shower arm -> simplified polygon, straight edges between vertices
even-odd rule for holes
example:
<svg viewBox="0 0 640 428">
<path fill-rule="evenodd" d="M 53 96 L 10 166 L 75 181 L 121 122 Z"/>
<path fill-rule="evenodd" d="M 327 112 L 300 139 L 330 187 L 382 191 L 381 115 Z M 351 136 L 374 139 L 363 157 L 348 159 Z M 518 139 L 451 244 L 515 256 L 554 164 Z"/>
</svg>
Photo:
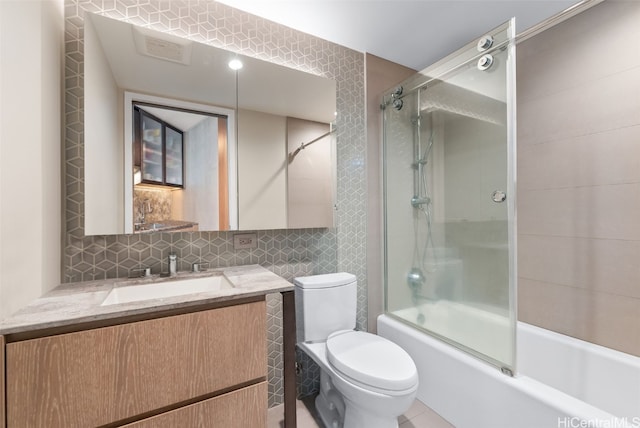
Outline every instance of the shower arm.
<svg viewBox="0 0 640 428">
<path fill-rule="evenodd" d="M 293 152 L 289 154 L 289 161 L 291 162 L 300 151 L 329 135 L 335 132 L 335 128 L 331 130 L 312 140 L 306 143 L 301 143 L 301 145 Z"/>
</svg>

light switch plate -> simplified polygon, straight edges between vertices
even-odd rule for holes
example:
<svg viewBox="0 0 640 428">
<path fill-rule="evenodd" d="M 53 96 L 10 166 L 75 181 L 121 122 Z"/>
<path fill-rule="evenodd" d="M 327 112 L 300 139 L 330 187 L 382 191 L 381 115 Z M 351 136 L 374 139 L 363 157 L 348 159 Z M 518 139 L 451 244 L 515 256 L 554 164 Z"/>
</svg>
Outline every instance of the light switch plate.
<svg viewBox="0 0 640 428">
<path fill-rule="evenodd" d="M 233 236 L 234 248 L 235 250 L 242 249 L 248 249 L 257 248 L 257 235 L 254 233 L 248 233 L 244 234 L 236 234 Z"/>
</svg>

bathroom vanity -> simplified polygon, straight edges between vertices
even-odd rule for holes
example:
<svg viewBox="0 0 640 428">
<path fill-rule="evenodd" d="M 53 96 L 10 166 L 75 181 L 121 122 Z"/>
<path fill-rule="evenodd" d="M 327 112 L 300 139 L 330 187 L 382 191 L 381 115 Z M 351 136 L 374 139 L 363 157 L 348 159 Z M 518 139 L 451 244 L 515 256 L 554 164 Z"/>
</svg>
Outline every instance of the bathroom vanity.
<svg viewBox="0 0 640 428">
<path fill-rule="evenodd" d="M 293 285 L 258 265 L 210 271 L 197 274 L 182 274 L 175 278 L 155 278 L 123 281 L 109 280 L 61 285 L 0 324 L 0 362 L 5 370 L 0 370 L 1 394 L 0 427 L 94 427 L 98 426 L 153 427 L 197 426 L 266 427 L 267 399 L 266 312 L 265 294 L 277 292 L 283 293 L 283 310 L 289 313 Z M 295 390 L 286 391 L 286 400 L 295 397 Z M 295 426 L 295 414 L 286 426 Z"/>
</svg>

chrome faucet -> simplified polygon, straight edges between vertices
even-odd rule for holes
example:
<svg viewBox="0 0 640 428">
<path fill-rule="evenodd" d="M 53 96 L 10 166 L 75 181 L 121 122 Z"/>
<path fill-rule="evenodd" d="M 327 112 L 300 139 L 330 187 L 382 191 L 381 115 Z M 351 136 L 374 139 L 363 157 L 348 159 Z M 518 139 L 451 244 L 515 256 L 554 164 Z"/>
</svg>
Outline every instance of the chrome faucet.
<svg viewBox="0 0 640 428">
<path fill-rule="evenodd" d="M 144 200 L 139 202 L 138 207 L 137 213 L 138 215 L 138 223 L 144 225 L 146 221 L 146 215 L 153 212 L 153 207 L 152 209 L 151 202 L 147 199 Z"/>
<path fill-rule="evenodd" d="M 170 253 L 168 257 L 169 267 L 169 276 L 173 276 L 177 275 L 177 256 L 174 252 Z"/>
</svg>

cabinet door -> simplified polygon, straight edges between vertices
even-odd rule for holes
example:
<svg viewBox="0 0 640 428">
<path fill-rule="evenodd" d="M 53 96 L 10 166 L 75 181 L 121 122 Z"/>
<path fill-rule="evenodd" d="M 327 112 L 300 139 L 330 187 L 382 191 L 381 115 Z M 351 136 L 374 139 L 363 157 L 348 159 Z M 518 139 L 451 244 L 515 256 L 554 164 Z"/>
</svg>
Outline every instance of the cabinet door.
<svg viewBox="0 0 640 428">
<path fill-rule="evenodd" d="M 267 381 L 244 388 L 168 412 L 123 426 L 122 428 L 219 428 L 266 428 L 267 416 Z"/>
<path fill-rule="evenodd" d="M 166 143 L 165 141 L 165 163 L 166 167 L 165 172 L 165 183 L 169 185 L 183 186 L 183 136 L 182 132 L 176 130 L 166 125 L 165 130 Z"/>
<path fill-rule="evenodd" d="M 141 169 L 143 182 L 147 182 L 161 184 L 163 183 L 163 126 L 161 122 L 149 116 L 141 111 L 141 126 L 142 130 L 141 135 L 142 142 L 141 161 Z"/>
<path fill-rule="evenodd" d="M 233 389 L 237 385 L 245 385 L 265 381 L 267 372 L 266 357 L 266 315 L 265 302 L 261 301 L 211 310 L 6 344 L 7 428 L 36 427 L 89 427 L 110 424 L 180 403 L 207 397 L 216 392 Z"/>
</svg>

